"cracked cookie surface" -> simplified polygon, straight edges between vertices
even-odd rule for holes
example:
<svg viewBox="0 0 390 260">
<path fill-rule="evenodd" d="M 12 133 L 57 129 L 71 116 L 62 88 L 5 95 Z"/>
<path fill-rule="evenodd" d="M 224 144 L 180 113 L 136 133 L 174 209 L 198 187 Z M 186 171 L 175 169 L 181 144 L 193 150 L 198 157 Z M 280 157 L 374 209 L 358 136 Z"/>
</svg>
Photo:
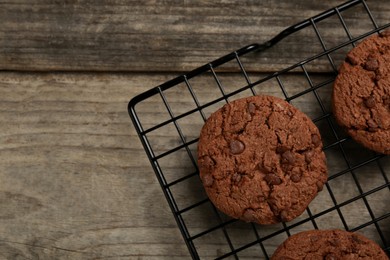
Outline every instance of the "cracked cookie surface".
<svg viewBox="0 0 390 260">
<path fill-rule="evenodd" d="M 283 100 L 275 97 L 267 96 L 254 96 L 233 101 L 212 114 L 208 119 L 202 129 L 198 145 L 198 163 L 201 180 L 210 199 L 217 208 L 231 217 L 261 224 L 271 224 L 283 221 L 289 221 L 299 216 L 322 188 L 327 179 L 327 173 L 325 156 L 322 150 L 322 143 L 320 133 L 312 121 L 304 114 Z"/>
<path fill-rule="evenodd" d="M 290 237 L 278 247 L 271 259 L 272 260 L 295 260 L 312 259 L 337 260 L 346 259 L 387 260 L 389 259 L 381 248 L 374 242 L 359 234 L 340 230 L 313 230 L 309 231 L 301 232 Z"/>
<path fill-rule="evenodd" d="M 341 66 L 333 87 L 333 111 L 337 121 L 348 133 L 352 138 L 366 147 L 377 152 L 385 154 L 390 154 L 390 29 L 379 34 L 366 39 L 349 52 L 345 61 Z"/>
</svg>

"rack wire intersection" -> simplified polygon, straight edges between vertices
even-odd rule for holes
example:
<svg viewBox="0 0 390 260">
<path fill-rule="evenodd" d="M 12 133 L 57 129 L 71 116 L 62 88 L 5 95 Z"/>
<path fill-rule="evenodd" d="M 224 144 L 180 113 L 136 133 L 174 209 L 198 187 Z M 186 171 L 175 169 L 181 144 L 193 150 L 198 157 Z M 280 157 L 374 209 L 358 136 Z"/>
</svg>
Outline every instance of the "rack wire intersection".
<svg viewBox="0 0 390 260">
<path fill-rule="evenodd" d="M 196 242 L 208 236 L 224 244 L 216 259 L 234 258 L 239 259 L 247 249 L 258 253 L 258 256 L 268 259 L 277 244 L 282 240 L 276 238 L 282 235 L 286 237 L 295 232 L 293 228 L 310 225 L 312 229 L 324 228 L 319 224 L 327 215 L 339 218 L 340 228 L 351 231 L 359 231 L 369 228 L 374 232 L 376 240 L 389 255 L 390 251 L 390 210 L 388 206 L 378 212 L 370 199 L 372 195 L 381 194 L 384 201 L 389 198 L 390 185 L 389 180 L 390 172 L 389 157 L 367 151 L 358 160 L 354 159 L 354 153 L 348 147 L 352 140 L 339 131 L 321 91 L 331 88 L 333 82 L 337 74 L 337 63 L 334 57 L 340 51 L 344 57 L 347 48 L 352 48 L 357 42 L 390 26 L 390 22 L 379 26 L 365 0 L 352 0 L 288 28 L 269 41 L 262 44 L 251 44 L 141 94 L 135 97 L 129 102 L 128 111 L 177 223 L 193 259 L 207 258 L 207 249 L 202 248 L 205 244 Z M 177 186 L 190 183 L 201 186 L 199 180 L 196 159 L 196 146 L 198 139 L 196 135 L 188 135 L 181 122 L 186 119 L 191 119 L 195 114 L 200 116 L 202 124 L 207 118 L 208 112 L 246 93 L 253 95 L 259 94 L 262 85 L 273 81 L 277 94 L 291 103 L 309 94 L 313 96 L 319 113 L 312 117 L 313 122 L 320 126 L 321 135 L 331 136 L 323 148 L 326 155 L 338 152 L 337 170 L 331 173 L 325 188 L 331 204 L 319 210 L 312 210 L 311 204 L 304 215 L 295 221 L 268 228 L 253 224 L 240 223 L 242 227 L 251 234 L 251 241 L 235 243 L 235 236 L 241 235 L 228 230 L 239 221 L 227 217 L 216 209 L 204 195 L 199 200 L 197 194 L 187 194 L 194 197 L 194 202 L 187 205 L 181 205 L 182 197 L 174 192 Z M 314 30 L 314 39 L 321 47 L 321 51 L 289 67 L 254 81 L 246 69 L 243 59 L 248 56 L 254 57 L 288 36 L 307 29 Z M 329 19 L 336 19 L 346 36 L 346 40 L 329 47 L 318 27 L 319 22 Z M 236 87 L 232 90 L 227 90 L 218 73 L 218 68 L 228 63 L 233 64 L 244 82 L 243 87 Z M 213 79 L 219 95 L 205 102 L 199 99 L 199 95 L 193 86 L 193 80 L 203 76 Z M 366 16 L 372 29 L 357 34 L 351 32 L 351 26 L 348 27 L 344 14 L 353 8 L 357 9 L 362 17 Z M 330 71 L 328 79 L 316 83 L 307 67 L 320 59 L 326 61 Z M 298 72 L 307 81 L 307 87 L 297 92 L 291 93 L 284 83 L 283 76 Z M 329 183 L 347 175 L 356 192 L 355 196 L 340 201 L 340 188 Z M 188 216 L 197 211 L 203 212 L 205 207 L 213 212 L 207 215 L 211 224 L 206 228 L 189 228 L 191 224 Z M 360 205 L 362 211 L 366 212 L 367 218 L 352 226 L 345 209 L 357 203 Z M 180 106 L 180 102 L 169 101 L 168 91 L 176 88 L 190 95 L 192 106 Z M 359 177 L 359 171 L 366 167 L 382 181 L 366 188 Z M 161 166 L 163 161 L 182 160 L 191 166 L 184 166 L 182 174 L 171 173 L 169 167 Z M 162 131 L 177 132 L 177 138 L 168 140 L 166 144 L 156 144 L 155 140 Z M 143 118 L 149 113 L 166 113 L 166 117 L 162 116 L 161 122 L 149 122 Z M 147 111 L 141 111 L 140 107 L 148 107 Z M 148 105 L 152 99 L 153 107 Z M 201 129 L 194 129 L 195 133 Z"/>
</svg>

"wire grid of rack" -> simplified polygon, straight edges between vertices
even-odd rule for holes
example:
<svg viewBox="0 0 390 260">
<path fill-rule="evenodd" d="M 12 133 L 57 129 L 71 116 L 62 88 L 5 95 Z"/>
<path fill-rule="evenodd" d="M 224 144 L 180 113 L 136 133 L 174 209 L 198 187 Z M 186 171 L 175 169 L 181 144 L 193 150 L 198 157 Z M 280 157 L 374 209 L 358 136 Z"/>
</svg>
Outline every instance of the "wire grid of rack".
<svg viewBox="0 0 390 260">
<path fill-rule="evenodd" d="M 368 151 L 357 145 L 352 150 L 347 148 L 353 141 L 338 129 L 325 99 L 321 94 L 321 90 L 330 90 L 337 73 L 337 66 L 333 54 L 339 51 L 342 56 L 359 41 L 390 26 L 390 22 L 379 26 L 365 0 L 352 0 L 288 28 L 271 40 L 263 44 L 252 44 L 229 54 L 139 95 L 132 99 L 129 104 L 129 113 L 166 198 L 192 257 L 199 260 L 202 256 L 204 243 L 197 245 L 197 241 L 218 231 L 218 235 L 212 235 L 209 239 L 221 241 L 225 245 L 218 254 L 217 259 L 231 258 L 239 260 L 241 252 L 257 247 L 258 256 L 268 259 L 272 253 L 266 243 L 283 234 L 287 237 L 291 235 L 294 228 L 309 224 L 316 229 L 325 227 L 320 224 L 321 218 L 329 214 L 333 218 L 338 218 L 340 223 L 339 228 L 351 231 L 360 231 L 369 226 L 373 231 L 376 240 L 388 254 L 390 250 L 389 228 L 390 224 L 390 211 L 387 205 L 390 191 L 389 174 L 389 157 Z M 187 134 L 181 123 L 185 118 L 191 121 L 194 114 L 199 115 L 202 123 L 207 119 L 207 113 L 240 96 L 261 94 L 262 86 L 272 81 L 275 96 L 279 95 L 292 104 L 298 99 L 310 94 L 315 102 L 308 105 L 317 107 L 318 114 L 311 116 L 312 120 L 319 126 L 322 135 L 331 136 L 324 146 L 324 151 L 328 157 L 337 150 L 336 170 L 331 173 L 324 189 L 329 196 L 330 205 L 320 205 L 319 209 L 312 210 L 314 201 L 302 216 L 294 221 L 269 228 L 263 227 L 256 224 L 248 224 L 227 217 L 215 208 L 201 190 L 196 161 L 196 145 L 199 138 Z M 321 45 L 321 51 L 285 69 L 259 79 L 253 80 L 245 68 L 245 57 L 251 55 L 255 56 L 284 38 L 308 28 L 314 31 L 315 38 L 311 39 Z M 347 38 L 329 48 L 318 27 L 319 21 L 325 21 L 331 17 L 337 19 Z M 361 17 L 366 16 L 372 28 L 354 36 L 343 15 L 346 11 L 357 7 Z M 227 63 L 234 65 L 239 72 L 244 83 L 238 87 L 234 86 L 232 90 L 227 90 L 217 69 Z M 215 96 L 204 102 L 199 99 L 200 95 L 194 88 L 195 80 L 204 75 L 211 79 L 218 92 Z M 307 68 L 320 59 L 326 62 L 331 72 L 328 78 L 318 82 Z M 306 87 L 292 93 L 285 84 L 284 76 L 297 72 L 306 81 Z M 360 210 L 368 217 L 351 227 L 346 208 L 359 200 Z M 359 178 L 359 170 L 368 167 L 377 178 L 382 180 L 366 187 Z M 190 230 L 191 222 L 188 216 L 200 214 L 206 214 L 206 221 L 211 223 L 205 228 Z M 175 88 L 191 97 L 192 103 L 184 105 L 169 98 L 168 91 Z M 200 186 L 196 188 L 204 197 L 195 193 L 175 194 L 174 189 L 185 182 Z M 180 174 L 176 172 L 170 172 L 171 168 L 163 166 L 164 161 L 182 161 L 190 166 L 180 170 Z M 378 213 L 369 197 L 377 192 L 384 200 L 384 208 Z M 155 142 L 161 131 L 175 133 L 176 139 L 164 142 Z M 330 181 L 349 175 L 349 186 L 335 188 Z M 149 122 L 143 118 L 150 113 L 160 113 L 165 110 L 166 117 L 162 116 L 160 122 Z M 339 199 L 337 194 L 343 193 L 343 188 L 352 187 L 356 190 L 356 194 L 343 200 Z M 251 240 L 242 242 L 237 245 L 234 241 L 237 236 L 247 236 L 246 231 L 251 233 Z M 245 228 L 245 232 L 232 233 L 228 228 L 238 223 Z M 188 205 L 181 205 L 182 196 L 194 197 Z M 148 113 L 141 113 L 138 108 L 145 103 Z M 282 239 L 279 239 L 274 242 L 273 250 Z M 147 102 L 153 98 L 153 108 Z M 199 133 L 201 125 L 192 131 Z M 213 213 L 198 209 L 205 207 Z"/>
</svg>

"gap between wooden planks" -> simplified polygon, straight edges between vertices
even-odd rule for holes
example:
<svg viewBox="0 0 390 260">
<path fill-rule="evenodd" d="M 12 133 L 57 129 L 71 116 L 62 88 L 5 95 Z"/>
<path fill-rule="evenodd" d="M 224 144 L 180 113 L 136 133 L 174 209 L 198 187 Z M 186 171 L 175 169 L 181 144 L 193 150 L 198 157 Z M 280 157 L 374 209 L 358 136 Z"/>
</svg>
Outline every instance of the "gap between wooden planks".
<svg viewBox="0 0 390 260">
<path fill-rule="evenodd" d="M 0 70 L 31 71 L 154 71 L 180 72 L 191 70 L 203 64 L 249 44 L 266 42 L 287 27 L 345 2 L 340 0 L 324 1 L 314 3 L 310 0 L 294 1 L 225 1 L 220 3 L 213 1 L 131 1 L 127 3 L 120 1 L 39 1 L 33 4 L 29 1 L 21 0 L 0 3 Z M 286 64 L 292 64 L 302 59 L 323 50 L 312 27 L 284 40 L 281 45 L 270 50 L 260 59 L 248 61 L 247 69 L 256 72 L 274 71 L 284 68 Z M 337 16 L 333 17 L 316 24 L 328 48 L 338 43 L 349 40 Z M 342 13 L 353 37 L 374 28 L 362 5 Z M 368 4 L 379 25 L 387 23 L 390 6 L 387 1 L 377 0 L 369 0 Z M 327 69 L 323 66 L 311 68 L 319 73 Z"/>
<path fill-rule="evenodd" d="M 159 185 L 128 116 L 126 109 L 130 97 L 175 76 L 175 74 L 165 74 L 134 73 L 130 74 L 94 73 L 11 73 L 1 72 L 0 78 L 0 200 L 2 207 L 0 214 L 0 253 L 5 258 L 13 258 L 17 256 L 36 259 L 104 259 L 111 258 L 138 259 L 156 259 L 189 258 L 188 253 Z M 206 258 L 214 258 L 226 252 L 226 241 L 215 235 L 196 241 L 200 254 Z M 173 188 L 180 207 L 193 202 L 197 196 L 205 196 L 196 182 Z M 195 234 L 207 228 L 210 222 L 204 219 L 210 216 L 208 211 L 201 210 L 186 216 L 191 234 Z M 347 177 L 333 183 L 336 194 L 340 200 L 357 195 L 351 179 Z M 155 142 L 157 152 L 176 142 L 178 138 L 173 131 L 158 131 L 151 136 Z M 190 167 L 176 159 L 169 162 L 161 162 L 168 178 L 175 178 Z M 192 99 L 176 88 L 168 94 L 173 105 L 184 109 L 193 106 Z M 367 220 L 368 216 L 359 203 L 346 208 L 350 225 Z M 140 114 L 145 116 L 145 124 L 152 124 L 158 121 L 163 114 L 153 113 L 160 104 L 152 100 Z M 338 216 L 331 213 L 318 222 L 321 228 L 340 227 Z M 200 121 L 184 120 L 180 123 L 190 137 L 195 135 L 201 125 Z M 231 235 L 240 238 L 236 243 L 242 245 L 248 242 L 239 234 L 250 232 L 245 225 L 239 224 L 231 227 Z M 208 80 L 200 79 L 199 85 L 206 84 L 197 91 L 200 98 L 215 98 L 216 92 L 206 86 Z M 322 205 L 330 205 L 329 196 L 324 190 L 312 206 L 312 211 L 321 210 Z M 370 201 L 379 214 L 387 205 L 381 192 Z M 307 98 L 294 104 L 310 114 L 310 108 L 315 106 L 314 99 Z M 337 171 L 342 169 L 337 156 L 330 153 L 328 157 L 330 171 Z M 293 82 L 290 91 L 298 91 L 304 81 L 300 75 L 294 75 L 286 82 Z M 220 75 L 230 82 L 239 82 L 242 76 L 234 73 Z M 261 88 L 264 93 L 278 95 L 275 85 L 270 83 Z M 267 248 L 271 253 L 284 237 L 268 240 Z M 366 175 L 371 185 L 383 182 L 380 175 Z M 241 255 L 249 259 L 259 254 L 258 249 L 252 248 Z M 372 226 L 362 231 L 369 236 L 376 236 Z M 293 233 L 310 227 L 304 225 L 296 228 Z M 314 75 L 313 79 L 320 81 L 325 75 Z M 364 179 L 364 172 L 371 172 L 369 167 L 358 176 Z M 330 94 L 329 89 L 321 93 L 324 98 Z M 265 74 L 254 74 L 253 77 L 261 77 Z M 389 234 L 388 225 L 383 229 Z M 311 111 L 314 115 L 319 111 Z"/>
</svg>

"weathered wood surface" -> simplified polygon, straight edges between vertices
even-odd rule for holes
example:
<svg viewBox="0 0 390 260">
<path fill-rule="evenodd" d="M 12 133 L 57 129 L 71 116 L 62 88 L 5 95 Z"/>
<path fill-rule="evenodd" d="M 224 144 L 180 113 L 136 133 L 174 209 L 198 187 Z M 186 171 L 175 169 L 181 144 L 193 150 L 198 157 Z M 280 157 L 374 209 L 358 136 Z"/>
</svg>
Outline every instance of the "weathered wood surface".
<svg viewBox="0 0 390 260">
<path fill-rule="evenodd" d="M 129 119 L 126 108 L 129 97 L 173 77 L 175 74 L 132 74 L 12 73 L 2 72 L 0 76 L 0 233 L 0 256 L 6 259 L 180 259 L 190 257 L 157 181 Z M 195 241 L 201 256 L 206 260 L 227 252 L 228 248 L 222 234 L 219 230 Z M 208 204 L 183 215 L 188 224 L 189 231 L 193 235 L 216 224 L 215 218 Z M 176 152 L 174 156 L 160 160 L 168 181 L 172 181 L 194 170 L 183 152 Z M 172 190 L 181 209 L 205 197 L 197 179 L 173 187 Z M 329 183 L 340 203 L 359 194 L 349 174 Z M 348 227 L 353 228 L 371 218 L 360 200 L 341 209 L 347 220 Z M 375 164 L 355 172 L 364 190 L 383 185 L 385 181 Z M 170 149 L 180 141 L 174 131 L 162 130 L 151 133 L 150 139 L 157 153 Z M 255 237 L 248 224 L 239 222 L 227 227 L 235 247 L 251 242 Z M 140 118 L 147 125 L 151 125 L 164 118 L 166 112 L 155 113 L 162 101 L 151 99 L 148 105 L 139 108 Z M 167 93 L 172 108 L 183 111 L 194 106 L 192 99 L 178 89 Z M 369 199 L 376 216 L 386 213 L 388 208 L 388 189 L 371 195 Z M 201 126 L 201 119 L 189 117 L 179 122 L 187 138 L 195 138 Z M 316 220 L 320 228 L 343 228 L 338 215 L 333 211 Z M 313 119 L 318 115 L 317 105 L 314 96 L 295 101 L 296 106 L 308 112 Z M 311 205 L 313 215 L 333 205 L 326 189 Z M 336 150 L 327 154 L 331 175 L 347 167 Z M 287 235 L 283 234 L 265 242 L 268 253 L 272 253 L 275 248 Z M 238 254 L 243 259 L 251 259 L 261 253 L 258 245 Z M 261 87 L 262 93 L 281 95 L 276 84 L 268 83 Z M 199 98 L 217 98 L 211 88 L 202 88 L 197 93 Z M 297 85 L 291 86 L 290 92 L 305 84 L 303 76 L 297 75 L 289 79 Z M 373 225 L 361 230 L 365 234 L 380 242 Z M 261 236 L 277 230 L 280 225 L 268 227 L 257 227 Z M 389 223 L 387 219 L 380 225 L 386 236 L 390 237 Z M 389 179 L 390 177 L 390 162 L 386 158 L 381 161 Z M 333 141 L 331 133 L 322 127 L 325 143 Z M 330 86 L 319 93 L 324 101 L 329 100 Z M 291 232 L 314 228 L 310 222 L 292 230 Z M 223 75 L 232 82 L 239 82 L 239 77 L 234 74 Z M 355 154 L 352 158 L 355 165 L 360 157 Z M 206 84 L 207 80 L 200 78 L 199 83 Z M 323 80 L 322 76 L 313 79 Z"/>
<path fill-rule="evenodd" d="M 19 0 L 15 1 L 0 1 L 0 70 L 57 71 L 187 71 L 246 45 L 266 41 L 287 27 L 344 2 L 340 0 L 322 1 L 228 1 L 123 1 L 119 0 L 99 1 L 56 1 L 42 0 L 36 1 Z M 322 49 L 312 28 L 308 28 L 296 36 L 288 39 L 281 45 L 272 49 L 259 59 L 252 60 L 248 65 L 248 69 L 255 71 L 268 71 L 284 68 L 286 64 L 292 64 L 302 57 L 311 55 Z M 347 36 L 338 19 L 335 15 L 332 19 L 319 23 L 318 28 L 329 47 L 346 40 Z M 360 4 L 356 9 L 343 13 L 347 25 L 352 27 L 351 31 L 354 36 L 373 28 L 372 23 Z M 368 3 L 378 24 L 388 23 L 389 2 L 381 0 L 369 0 Z M 324 66 L 310 68 L 317 71 L 325 71 Z"/>
<path fill-rule="evenodd" d="M 164 80 L 167 76 L 125 76 L 65 74 L 15 74 L 1 73 L 0 78 L 1 133 L 0 164 L 0 256 L 9 259 L 61 259 L 137 258 L 138 254 L 156 260 L 165 255 L 187 255 L 186 249 L 153 173 L 132 127 L 126 109 L 130 95 L 141 91 L 153 80 Z"/>
<path fill-rule="evenodd" d="M 246 44 L 265 41 L 289 25 L 343 2 L 334 0 L 312 3 L 308 1 L 220 1 L 105 1 L 0 1 L 0 123 L 0 259 L 190 259 L 189 254 L 144 151 L 127 114 L 127 103 L 133 96 Z M 265 53 L 243 61 L 252 81 L 264 77 L 264 73 L 285 67 L 321 49 L 311 30 L 289 38 Z M 180 151 L 159 160 L 169 182 L 195 170 L 186 152 Z M 219 230 L 194 241 L 202 259 L 211 259 L 230 251 L 222 234 Z M 144 128 L 151 127 L 169 117 L 160 98 L 152 98 L 136 108 Z M 208 203 L 195 210 L 183 214 L 191 236 L 217 224 Z M 205 197 L 198 179 L 194 178 L 182 184 L 171 186 L 180 209 Z M 170 125 L 148 135 L 153 149 L 159 154 L 181 143 L 175 129 Z M 353 172 L 364 192 L 387 183 L 375 162 Z M 328 183 L 338 203 L 359 195 L 352 173 L 348 173 Z M 182 85 L 164 92 L 175 116 L 195 108 L 192 98 Z M 362 199 L 340 208 L 350 230 L 371 219 Z M 221 95 L 210 75 L 190 80 L 195 93 L 203 105 Z M 238 222 L 226 227 L 235 248 L 253 241 L 255 237 L 250 225 Z M 345 34 L 334 19 L 317 25 L 328 47 L 345 40 Z M 388 212 L 388 189 L 383 189 L 366 197 L 376 218 Z M 199 114 L 193 114 L 178 121 L 187 141 L 197 137 L 203 121 Z M 308 83 L 300 72 L 281 77 L 289 96 L 308 88 Z M 309 94 L 291 102 L 313 119 L 322 113 L 313 94 Z M 354 36 L 372 27 L 357 9 L 344 14 Z M 321 72 L 331 71 L 327 58 L 307 65 L 313 83 L 319 83 L 332 76 Z M 227 93 L 246 83 L 242 74 L 216 72 Z M 368 4 L 379 24 L 388 23 L 389 1 L 369 0 Z M 344 144 L 351 165 L 356 165 L 372 154 L 350 141 Z M 330 173 L 334 174 L 347 168 L 339 148 L 327 151 Z M 319 228 L 345 228 L 335 210 L 315 220 Z M 313 215 L 334 205 L 326 188 L 310 206 Z M 256 92 L 282 96 L 276 81 L 269 81 L 255 88 Z M 262 254 L 258 245 L 238 253 L 239 259 L 252 259 Z M 283 234 L 263 243 L 269 255 L 287 235 Z M 318 123 L 326 144 L 334 142 L 334 136 L 326 124 Z M 317 92 L 330 111 L 330 84 Z M 386 240 L 390 240 L 390 225 L 388 217 L 378 223 Z M 380 243 L 374 224 L 358 230 Z M 380 161 L 386 177 L 390 179 L 390 159 L 386 157 Z M 261 237 L 281 227 L 256 227 Z M 291 233 L 313 228 L 312 222 L 291 229 Z M 345 54 L 345 48 L 332 57 L 338 65 Z M 219 107 L 221 103 L 203 110 L 206 116 Z M 218 71 L 236 71 L 229 64 Z M 252 95 L 249 90 L 231 98 Z M 190 149 L 195 152 L 194 144 Z"/>
</svg>

